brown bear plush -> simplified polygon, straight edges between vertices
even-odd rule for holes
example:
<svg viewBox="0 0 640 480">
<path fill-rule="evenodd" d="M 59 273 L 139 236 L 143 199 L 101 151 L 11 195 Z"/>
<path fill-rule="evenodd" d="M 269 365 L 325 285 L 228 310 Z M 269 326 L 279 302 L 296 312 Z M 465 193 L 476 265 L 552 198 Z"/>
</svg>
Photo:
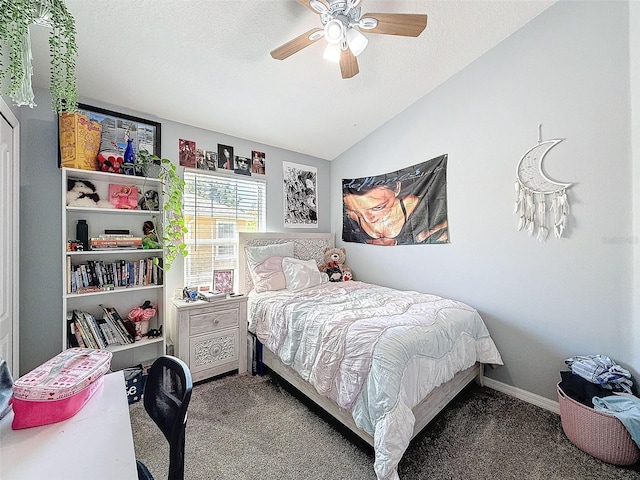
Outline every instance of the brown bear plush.
<svg viewBox="0 0 640 480">
<path fill-rule="evenodd" d="M 346 250 L 343 248 L 326 248 L 323 255 L 324 263 L 318 266 L 320 271 L 326 273 L 329 277 L 329 281 L 336 282 L 351 280 L 353 276 L 351 269 L 345 262 L 346 258 Z"/>
</svg>

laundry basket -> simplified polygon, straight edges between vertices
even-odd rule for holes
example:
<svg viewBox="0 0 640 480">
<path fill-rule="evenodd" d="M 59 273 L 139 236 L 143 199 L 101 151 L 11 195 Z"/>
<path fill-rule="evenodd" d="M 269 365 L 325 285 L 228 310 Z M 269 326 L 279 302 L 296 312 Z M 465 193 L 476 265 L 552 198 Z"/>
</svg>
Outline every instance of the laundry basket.
<svg viewBox="0 0 640 480">
<path fill-rule="evenodd" d="M 585 452 L 605 462 L 616 465 L 630 465 L 636 463 L 640 458 L 640 450 L 631 437 L 629 433 L 619 419 L 614 416 L 605 414 L 578 402 L 566 395 L 558 383 L 557 387 L 562 427 L 566 435 L 572 443 Z"/>
</svg>

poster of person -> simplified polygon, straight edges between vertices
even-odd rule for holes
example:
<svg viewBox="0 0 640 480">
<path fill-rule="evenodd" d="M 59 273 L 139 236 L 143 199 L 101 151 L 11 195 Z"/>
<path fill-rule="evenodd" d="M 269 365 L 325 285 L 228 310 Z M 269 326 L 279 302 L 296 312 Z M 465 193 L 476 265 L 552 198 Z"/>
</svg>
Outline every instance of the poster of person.
<svg viewBox="0 0 640 480">
<path fill-rule="evenodd" d="M 179 139 L 179 162 L 181 166 L 192 168 L 196 168 L 196 145 L 195 141 L 192 141 L 183 139 Z"/>
<path fill-rule="evenodd" d="M 256 151 L 252 151 L 252 161 L 251 172 L 255 174 L 259 174 L 264 175 L 266 171 L 265 166 L 265 158 L 266 156 L 264 152 Z"/>
<path fill-rule="evenodd" d="M 251 160 L 246 157 L 236 156 L 234 166 L 234 173 L 239 174 L 251 176 Z"/>
<path fill-rule="evenodd" d="M 446 189 L 446 178 L 447 154 L 394 172 L 376 176 L 342 180 L 343 204 L 343 228 L 342 239 L 347 242 L 353 242 L 387 246 L 419 244 L 436 244 L 449 243 Z"/>
<path fill-rule="evenodd" d="M 197 168 L 200 169 L 212 171 L 216 170 L 217 157 L 217 153 L 215 152 L 203 149 L 197 149 L 197 155 L 196 153 L 197 163 Z"/>
<path fill-rule="evenodd" d="M 217 170 L 234 170 L 234 147 L 228 145 L 218 144 L 218 159 Z"/>
<path fill-rule="evenodd" d="M 317 203 L 317 169 L 313 167 L 286 162 L 283 162 L 283 175 L 284 220 L 284 228 L 318 228 Z"/>
</svg>

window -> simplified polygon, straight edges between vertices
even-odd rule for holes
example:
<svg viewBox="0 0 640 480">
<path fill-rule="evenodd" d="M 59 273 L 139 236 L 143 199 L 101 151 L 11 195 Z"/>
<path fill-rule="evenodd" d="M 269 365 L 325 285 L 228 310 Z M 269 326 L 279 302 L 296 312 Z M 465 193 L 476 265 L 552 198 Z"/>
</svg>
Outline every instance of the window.
<svg viewBox="0 0 640 480">
<path fill-rule="evenodd" d="M 229 271 L 237 280 L 238 257 L 237 232 L 265 231 L 266 219 L 266 183 L 262 180 L 239 179 L 229 176 L 218 176 L 207 173 L 197 173 L 186 170 L 184 176 L 185 184 L 183 210 L 187 231 L 185 238 L 189 253 L 185 260 L 184 280 L 186 286 L 207 286 L 211 289 L 216 288 L 214 278 L 230 278 Z"/>
</svg>

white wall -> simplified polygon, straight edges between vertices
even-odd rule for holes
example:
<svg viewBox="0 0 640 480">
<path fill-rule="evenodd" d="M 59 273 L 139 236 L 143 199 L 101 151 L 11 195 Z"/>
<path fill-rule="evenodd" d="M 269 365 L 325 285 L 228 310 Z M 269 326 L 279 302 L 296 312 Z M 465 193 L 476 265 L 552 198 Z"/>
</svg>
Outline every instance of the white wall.
<svg viewBox="0 0 640 480">
<path fill-rule="evenodd" d="M 629 368 L 640 368 L 633 346 L 633 259 L 635 240 L 633 235 L 630 124 L 629 47 L 629 5 L 625 2 L 561 2 L 550 8 L 492 50 L 332 162 L 332 189 L 333 231 L 341 232 L 341 179 L 380 174 L 448 153 L 448 208 L 451 244 L 388 248 L 346 243 L 347 262 L 360 280 L 434 293 L 464 301 L 479 309 L 504 358 L 505 366 L 487 373 L 491 378 L 552 399 L 564 359 L 574 354 L 605 353 Z M 543 139 L 566 137 L 544 160 L 548 175 L 560 181 L 576 182 L 568 192 L 572 208 L 569 229 L 564 239 L 549 238 L 544 244 L 516 230 L 517 218 L 513 213 L 515 170 L 519 158 L 537 142 L 537 124 L 543 123 Z"/>
</svg>

